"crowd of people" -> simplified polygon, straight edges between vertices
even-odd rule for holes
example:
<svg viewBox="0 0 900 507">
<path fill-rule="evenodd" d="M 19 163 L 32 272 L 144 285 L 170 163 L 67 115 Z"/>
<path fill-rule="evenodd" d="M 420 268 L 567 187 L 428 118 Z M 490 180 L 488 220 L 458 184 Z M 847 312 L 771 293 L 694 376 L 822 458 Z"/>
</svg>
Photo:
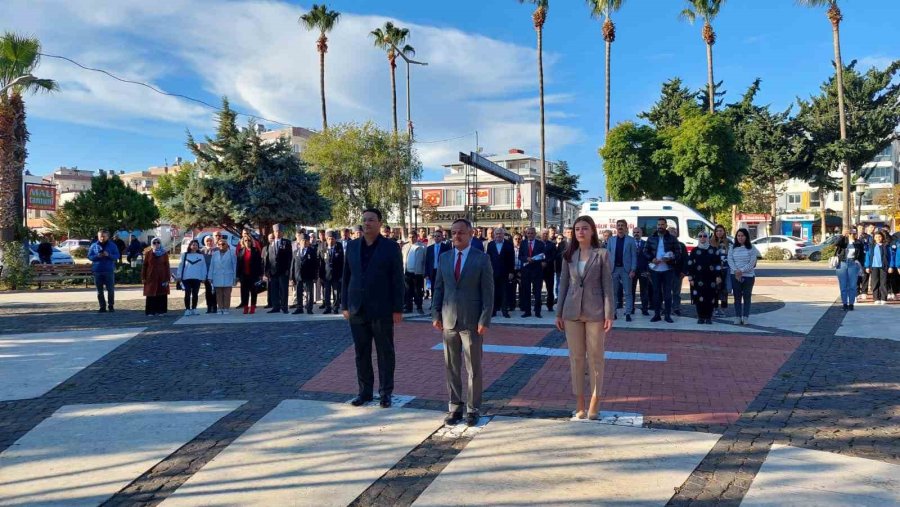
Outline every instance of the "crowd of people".
<svg viewBox="0 0 900 507">
<path fill-rule="evenodd" d="M 872 297 L 874 305 L 882 305 L 897 299 L 900 294 L 900 230 L 891 235 L 887 228 L 878 228 L 873 225 L 864 226 L 860 225 L 854 229 L 844 228 L 842 235 L 835 244 L 835 253 L 831 260 L 831 265 L 835 268 L 841 292 L 842 308 L 846 311 L 853 311 L 856 303 L 863 302 L 870 293 Z"/>
</svg>

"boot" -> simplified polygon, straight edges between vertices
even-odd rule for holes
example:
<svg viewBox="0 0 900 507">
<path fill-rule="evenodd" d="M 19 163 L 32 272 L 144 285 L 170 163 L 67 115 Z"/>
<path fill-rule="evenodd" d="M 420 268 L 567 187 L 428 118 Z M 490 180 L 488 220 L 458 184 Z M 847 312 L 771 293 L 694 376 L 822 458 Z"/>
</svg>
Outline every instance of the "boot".
<svg viewBox="0 0 900 507">
<path fill-rule="evenodd" d="M 245 315 L 249 313 L 249 306 L 243 306 L 243 314 L 245 314 Z"/>
<path fill-rule="evenodd" d="M 256 306 L 251 306 L 249 312 L 249 314 L 255 314 L 256 310 Z"/>
</svg>

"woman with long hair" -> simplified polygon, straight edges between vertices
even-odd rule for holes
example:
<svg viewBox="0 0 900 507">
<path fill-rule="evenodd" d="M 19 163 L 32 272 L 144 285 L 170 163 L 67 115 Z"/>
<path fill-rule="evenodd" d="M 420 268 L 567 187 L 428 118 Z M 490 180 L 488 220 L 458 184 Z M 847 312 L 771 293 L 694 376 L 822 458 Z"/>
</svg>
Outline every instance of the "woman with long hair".
<svg viewBox="0 0 900 507">
<path fill-rule="evenodd" d="M 753 285 L 755 281 L 755 269 L 759 256 L 759 251 L 751 244 L 749 232 L 746 228 L 740 228 L 735 235 L 735 242 L 728 255 L 728 262 L 729 268 L 732 273 L 732 282 L 735 312 L 735 324 L 744 325 L 749 323 L 749 319 Z"/>
<path fill-rule="evenodd" d="M 835 244 L 835 255 L 838 259 L 838 263 L 835 269 L 839 284 L 843 311 L 853 311 L 857 295 L 859 275 L 862 269 L 859 260 L 865 258 L 865 244 L 856 237 L 856 231 L 849 228 L 844 228 L 842 236 Z"/>
<path fill-rule="evenodd" d="M 144 260 L 141 271 L 141 278 L 143 285 L 143 293 L 146 299 L 145 306 L 145 314 L 149 316 L 161 316 L 167 313 L 167 297 L 170 291 L 169 282 L 171 277 L 170 264 L 168 256 L 168 251 L 163 248 L 159 238 L 153 238 L 150 246 L 143 253 Z"/>
<path fill-rule="evenodd" d="M 258 294 L 256 285 L 259 281 L 262 275 L 262 267 L 261 252 L 254 242 L 254 240 L 247 234 L 242 237 L 240 244 L 236 250 L 237 264 L 237 273 L 240 284 L 240 303 L 239 307 L 243 309 L 243 314 L 255 314 Z"/>
<path fill-rule="evenodd" d="M 574 223 L 574 240 L 569 243 L 563 257 L 556 322 L 557 329 L 565 332 L 569 353 L 573 392 L 576 398 L 576 410 L 572 415 L 579 419 L 598 419 L 599 401 L 602 389 L 604 362 L 604 346 L 606 334 L 611 330 L 615 313 L 611 266 L 607 250 L 602 248 L 593 219 L 588 216 L 580 216 Z M 585 365 L 586 361 L 590 380 L 591 396 L 589 407 L 585 413 Z"/>
<path fill-rule="evenodd" d="M 732 284 L 729 270 L 727 260 L 729 252 L 732 246 L 731 240 L 727 236 L 727 232 L 723 225 L 717 224 L 714 229 L 713 235 L 710 239 L 710 244 L 716 249 L 720 259 L 722 283 L 718 287 L 718 294 L 716 295 L 714 317 L 725 317 L 725 311 L 728 307 L 728 295 L 732 290 Z"/>
<path fill-rule="evenodd" d="M 200 245 L 198 240 L 195 239 L 190 241 L 186 252 L 182 254 L 178 271 L 178 277 L 185 293 L 184 296 L 185 316 L 195 315 L 199 315 L 196 309 L 198 301 L 199 289 L 202 281 L 206 279 L 208 270 L 207 265 L 206 258 L 200 250 Z"/>
</svg>

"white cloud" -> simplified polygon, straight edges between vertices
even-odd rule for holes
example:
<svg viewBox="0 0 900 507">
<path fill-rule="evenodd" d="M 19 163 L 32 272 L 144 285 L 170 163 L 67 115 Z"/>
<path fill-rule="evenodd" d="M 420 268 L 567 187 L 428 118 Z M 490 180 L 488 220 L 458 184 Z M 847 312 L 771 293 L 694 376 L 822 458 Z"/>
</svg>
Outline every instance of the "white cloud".
<svg viewBox="0 0 900 507">
<path fill-rule="evenodd" d="M 864 72 L 873 67 L 883 70 L 897 59 L 883 55 L 869 55 L 858 59 L 857 68 Z"/>
<path fill-rule="evenodd" d="M 227 95 L 235 108 L 294 125 L 316 128 L 320 127 L 319 66 L 315 43 L 318 34 L 306 32 L 296 21 L 304 10 L 284 2 L 256 0 L 169 0 L 165 2 L 82 0 L 75 2 L 56 0 L 15 0 L 4 10 L 9 26 L 40 37 L 46 52 L 62 54 L 126 77 L 195 96 L 203 91 L 212 96 Z M 535 49 L 449 28 L 413 24 L 394 20 L 409 29 L 418 58 L 428 62 L 428 67 L 415 67 L 412 74 L 413 114 L 417 138 L 424 140 L 453 137 L 479 130 L 481 146 L 496 153 L 515 146 L 537 154 L 539 139 Z M 131 130 L 148 121 L 167 121 L 175 129 L 210 125 L 212 112 L 191 102 L 159 95 L 142 87 L 120 83 L 102 75 L 83 71 L 65 62 L 44 59 L 39 75 L 59 80 L 64 93 L 30 99 L 31 114 L 42 117 Z M 389 18 L 344 13 L 330 37 L 326 59 L 326 87 L 329 123 L 373 120 L 387 128 L 391 122 L 389 67 L 384 53 L 374 47 L 368 33 Z M 565 110 L 572 97 L 554 88 L 547 80 L 547 138 L 548 158 L 562 147 L 583 140 L 582 132 L 559 122 L 578 112 Z M 426 168 L 455 159 L 456 153 L 474 148 L 474 137 L 452 142 L 418 145 Z M 405 66 L 401 63 L 397 70 L 398 112 L 400 128 L 405 128 Z M 551 76 L 556 54 L 545 54 L 546 75 Z"/>
</svg>

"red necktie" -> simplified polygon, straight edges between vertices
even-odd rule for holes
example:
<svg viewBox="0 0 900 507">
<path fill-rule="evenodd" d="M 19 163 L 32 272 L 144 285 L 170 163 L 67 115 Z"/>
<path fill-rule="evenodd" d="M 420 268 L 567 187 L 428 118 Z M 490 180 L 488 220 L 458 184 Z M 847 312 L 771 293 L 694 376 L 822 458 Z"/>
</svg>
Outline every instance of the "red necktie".
<svg viewBox="0 0 900 507">
<path fill-rule="evenodd" d="M 532 257 L 533 255 L 532 256 L 533 250 L 533 241 L 530 241 L 529 244 L 529 255 L 527 256 Z"/>
<path fill-rule="evenodd" d="M 454 275 L 455 275 L 455 279 L 458 283 L 460 277 L 461 267 L 462 252 L 459 252 L 455 266 Z"/>
</svg>

